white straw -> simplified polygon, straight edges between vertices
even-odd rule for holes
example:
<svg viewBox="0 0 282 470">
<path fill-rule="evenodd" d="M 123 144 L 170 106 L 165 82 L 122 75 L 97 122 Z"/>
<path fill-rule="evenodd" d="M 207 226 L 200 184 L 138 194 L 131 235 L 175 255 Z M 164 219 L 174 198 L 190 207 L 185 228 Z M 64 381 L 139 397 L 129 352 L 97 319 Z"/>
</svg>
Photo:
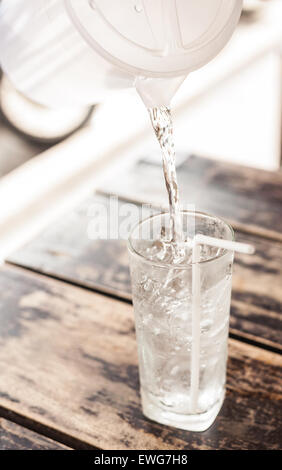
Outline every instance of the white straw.
<svg viewBox="0 0 282 470">
<path fill-rule="evenodd" d="M 204 244 L 236 252 L 248 254 L 252 254 L 256 251 L 253 245 L 231 241 L 206 236 L 198 233 L 194 238 L 193 242 L 192 261 L 192 336 L 191 359 L 191 413 L 197 413 L 199 389 L 200 367 L 200 334 L 201 300 L 201 290 L 200 267 L 200 245 Z"/>
<path fill-rule="evenodd" d="M 217 247 L 228 250 L 247 254 L 252 254 L 256 251 L 253 245 L 238 242 L 221 239 L 219 239 L 207 236 L 201 234 L 197 234 L 194 238 L 194 243 L 199 244 L 205 244 L 211 246 Z"/>
<path fill-rule="evenodd" d="M 196 242 L 193 244 L 192 261 L 192 330 L 191 362 L 191 412 L 195 413 L 196 411 L 198 400 L 199 383 L 200 365 L 200 309 L 201 305 L 200 290 L 201 286 L 200 279 L 200 269 L 199 265 L 200 255 L 200 245 Z"/>
</svg>

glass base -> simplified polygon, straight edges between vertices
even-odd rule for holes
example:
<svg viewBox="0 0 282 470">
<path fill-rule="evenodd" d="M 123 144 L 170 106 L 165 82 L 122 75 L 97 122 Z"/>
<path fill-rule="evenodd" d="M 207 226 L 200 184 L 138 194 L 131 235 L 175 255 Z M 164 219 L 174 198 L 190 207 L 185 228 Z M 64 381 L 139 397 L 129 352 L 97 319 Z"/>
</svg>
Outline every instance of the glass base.
<svg viewBox="0 0 282 470">
<path fill-rule="evenodd" d="M 146 417 L 161 424 L 163 424 L 185 430 L 198 432 L 202 432 L 208 429 L 214 422 L 220 410 L 224 400 L 225 390 L 224 390 L 220 399 L 216 402 L 214 406 L 204 413 L 194 414 L 180 414 L 165 410 L 157 406 L 150 398 L 148 393 L 142 390 L 141 389 L 141 394 L 143 413 Z"/>
</svg>

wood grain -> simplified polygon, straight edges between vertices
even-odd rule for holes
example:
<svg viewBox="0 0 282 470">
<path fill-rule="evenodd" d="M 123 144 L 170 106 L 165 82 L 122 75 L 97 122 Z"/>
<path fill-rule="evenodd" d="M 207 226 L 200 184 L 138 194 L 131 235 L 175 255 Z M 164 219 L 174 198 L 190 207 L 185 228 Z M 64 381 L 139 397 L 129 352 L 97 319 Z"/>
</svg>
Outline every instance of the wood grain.
<svg viewBox="0 0 282 470">
<path fill-rule="evenodd" d="M 263 346 L 269 346 L 282 352 L 282 243 L 247 234 L 236 230 L 236 240 L 249 243 L 254 245 L 256 249 L 255 254 L 251 256 L 240 254 L 236 254 L 234 263 L 232 297 L 231 308 L 230 329 L 233 334 L 255 341 Z"/>
<path fill-rule="evenodd" d="M 130 300 L 131 292 L 126 242 L 117 240 L 90 240 L 87 235 L 87 230 L 89 223 L 93 218 L 88 215 L 96 204 L 102 204 L 108 208 L 110 203 L 108 198 L 101 196 L 94 196 L 56 223 L 49 227 L 33 240 L 9 257 L 9 262 L 82 286 Z M 282 244 L 277 241 L 263 238 L 237 231 L 236 239 L 254 244 L 256 248 L 255 256 L 237 255 L 234 268 L 233 283 L 232 311 L 230 326 L 233 334 L 255 341 L 259 344 L 282 350 Z"/>
<path fill-rule="evenodd" d="M 33 270 L 69 281 L 79 285 L 121 297 L 129 300 L 131 296 L 127 249 L 127 241 L 113 240 L 91 240 L 88 235 L 88 230 L 92 221 L 96 221 L 100 214 L 96 215 L 96 206 L 100 204 L 109 210 L 110 200 L 105 196 L 93 196 L 52 225 L 48 227 L 33 240 L 8 257 L 7 261 Z M 99 220 L 101 224 L 106 225 L 106 221 Z M 122 217 L 119 222 L 123 221 Z"/>
<path fill-rule="evenodd" d="M 196 210 L 207 212 L 222 217 L 231 222 L 234 227 L 248 229 L 249 232 L 282 240 L 282 172 L 274 172 L 255 169 L 195 156 L 191 156 L 181 165 L 177 169 L 177 173 L 180 191 L 180 200 L 183 206 L 194 203 Z M 130 200 L 144 201 L 167 206 L 168 200 L 163 177 L 161 165 L 153 165 L 145 161 L 141 160 L 127 170 L 122 170 L 121 174 L 115 174 L 102 184 L 100 192 L 106 194 L 116 194 Z"/>
<path fill-rule="evenodd" d="M 41 435 L 37 433 L 12 422 L 2 418 L 0 418 L 0 450 L 67 450 L 68 448 L 62 444 L 56 442 Z"/>
<path fill-rule="evenodd" d="M 6 266 L 0 270 L 1 299 L 0 306 L 0 405 L 40 423 L 54 428 L 72 438 L 96 447 L 107 449 L 275 449 L 281 448 L 281 409 L 282 389 L 281 384 L 282 356 L 230 339 L 227 396 L 218 419 L 208 431 L 199 434 L 178 430 L 152 422 L 143 417 L 140 406 L 136 346 L 132 306 L 124 302 L 91 292 L 20 269 Z"/>
</svg>

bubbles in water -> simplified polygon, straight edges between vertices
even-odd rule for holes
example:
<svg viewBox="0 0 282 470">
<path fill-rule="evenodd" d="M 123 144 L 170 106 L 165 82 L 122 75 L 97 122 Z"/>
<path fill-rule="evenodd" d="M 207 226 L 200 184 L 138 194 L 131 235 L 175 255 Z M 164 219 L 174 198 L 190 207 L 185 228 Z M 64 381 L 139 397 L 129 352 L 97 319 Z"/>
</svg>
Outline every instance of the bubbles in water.
<svg viewBox="0 0 282 470">
<path fill-rule="evenodd" d="M 153 290 L 153 283 L 151 279 L 148 279 L 143 285 L 143 289 L 146 291 L 150 291 Z"/>
<path fill-rule="evenodd" d="M 143 8 L 141 4 L 135 4 L 134 8 L 137 13 L 141 13 L 143 10 Z"/>
<path fill-rule="evenodd" d="M 208 318 L 204 319 L 201 323 L 201 333 L 207 333 L 211 328 L 213 324 L 212 320 L 211 318 Z"/>
<path fill-rule="evenodd" d="M 170 374 L 172 376 L 176 376 L 178 373 L 180 369 L 180 368 L 179 366 L 175 366 L 171 369 Z"/>
</svg>

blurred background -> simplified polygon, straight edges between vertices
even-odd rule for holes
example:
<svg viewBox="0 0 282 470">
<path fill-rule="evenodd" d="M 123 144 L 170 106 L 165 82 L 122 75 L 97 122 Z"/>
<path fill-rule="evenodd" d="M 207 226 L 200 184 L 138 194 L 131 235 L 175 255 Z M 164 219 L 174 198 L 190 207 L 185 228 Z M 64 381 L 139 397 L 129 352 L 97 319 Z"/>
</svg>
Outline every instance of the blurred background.
<svg viewBox="0 0 282 470">
<path fill-rule="evenodd" d="M 93 103 L 92 108 L 74 109 L 48 109 L 30 101 L 16 91 L 5 75 L 0 74 L 0 195 L 2 203 L 0 210 L 0 236 L 3 254 L 25 238 L 89 193 L 96 187 L 102 187 L 104 181 L 119 168 L 126 167 L 141 157 L 161 166 L 161 157 L 151 129 L 146 110 L 134 90 L 123 91 L 101 103 Z M 219 56 L 206 66 L 190 75 L 180 89 L 173 103 L 178 164 L 183 156 L 197 155 L 272 171 L 281 168 L 281 137 L 282 71 L 281 64 L 282 42 L 282 0 L 245 0 L 241 20 L 232 39 Z"/>
</svg>

